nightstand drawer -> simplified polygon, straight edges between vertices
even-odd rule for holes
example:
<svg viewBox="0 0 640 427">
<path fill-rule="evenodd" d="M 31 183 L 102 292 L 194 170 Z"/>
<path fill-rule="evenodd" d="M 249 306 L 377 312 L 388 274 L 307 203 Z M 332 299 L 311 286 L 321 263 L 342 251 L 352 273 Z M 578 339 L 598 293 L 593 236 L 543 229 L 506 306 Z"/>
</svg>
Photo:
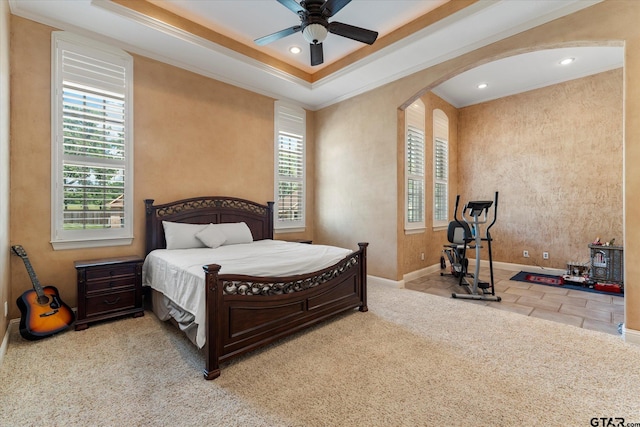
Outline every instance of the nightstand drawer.
<svg viewBox="0 0 640 427">
<path fill-rule="evenodd" d="M 136 304 L 136 295 L 134 291 L 122 291 L 88 297 L 86 299 L 86 316 L 92 316 L 99 315 L 117 311 L 125 310 L 131 308 L 135 308 Z"/>
<path fill-rule="evenodd" d="M 114 265 L 102 267 L 95 267 L 86 270 L 86 278 L 87 284 L 93 281 L 98 280 L 102 281 L 108 278 L 118 279 L 124 276 L 129 277 L 133 280 L 135 278 L 136 270 L 136 264 L 126 264 L 122 265 Z"/>
<path fill-rule="evenodd" d="M 104 280 L 95 280 L 86 282 L 86 294 L 89 295 L 97 292 L 112 291 L 120 291 L 130 289 L 134 289 L 136 284 L 136 280 L 137 280 L 135 276 L 125 277 L 115 277 L 111 279 Z"/>
</svg>

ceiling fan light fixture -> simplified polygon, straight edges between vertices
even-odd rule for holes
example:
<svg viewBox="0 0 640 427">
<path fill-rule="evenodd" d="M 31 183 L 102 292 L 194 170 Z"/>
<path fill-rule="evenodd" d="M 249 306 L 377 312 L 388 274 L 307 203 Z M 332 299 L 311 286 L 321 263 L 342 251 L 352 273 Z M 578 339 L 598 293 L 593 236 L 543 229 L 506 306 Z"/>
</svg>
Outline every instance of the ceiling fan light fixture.
<svg viewBox="0 0 640 427">
<path fill-rule="evenodd" d="M 303 30 L 303 36 L 306 41 L 311 44 L 315 44 L 322 43 L 326 38 L 328 31 L 326 27 L 317 23 L 313 23 L 306 26 Z"/>
</svg>

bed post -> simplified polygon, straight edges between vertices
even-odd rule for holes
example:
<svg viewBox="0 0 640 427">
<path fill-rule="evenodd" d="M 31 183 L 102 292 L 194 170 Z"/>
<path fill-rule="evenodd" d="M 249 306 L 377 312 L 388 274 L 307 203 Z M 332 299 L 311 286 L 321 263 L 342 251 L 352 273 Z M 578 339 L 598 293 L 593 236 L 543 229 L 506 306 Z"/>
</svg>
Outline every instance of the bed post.
<svg viewBox="0 0 640 427">
<path fill-rule="evenodd" d="M 205 379 L 212 380 L 220 376 L 219 358 L 220 356 L 222 343 L 219 331 L 219 321 L 218 316 L 221 311 L 222 297 L 222 287 L 218 280 L 218 276 L 221 266 L 216 264 L 202 266 L 205 272 L 206 300 L 206 319 L 204 327 L 206 332 L 205 354 L 206 362 L 204 372 L 203 372 Z"/>
<path fill-rule="evenodd" d="M 274 203 L 273 201 L 269 201 L 268 203 L 267 201 L 267 219 L 265 227 L 266 229 L 266 236 L 268 236 L 264 238 L 272 239 L 274 238 L 273 234 L 274 226 L 274 215 L 273 211 Z"/>
<path fill-rule="evenodd" d="M 145 255 L 147 254 L 157 247 L 156 244 L 156 240 L 157 238 L 153 228 L 155 212 L 153 207 L 154 199 L 144 199 L 145 207 L 146 217 L 145 225 L 146 229 L 145 238 Z"/>
<path fill-rule="evenodd" d="M 357 244 L 359 245 L 361 251 L 360 262 L 360 268 L 359 272 L 360 276 L 361 302 L 359 311 L 364 312 L 368 312 L 367 299 L 367 263 L 366 254 L 369 243 L 365 242 L 361 242 Z"/>
</svg>

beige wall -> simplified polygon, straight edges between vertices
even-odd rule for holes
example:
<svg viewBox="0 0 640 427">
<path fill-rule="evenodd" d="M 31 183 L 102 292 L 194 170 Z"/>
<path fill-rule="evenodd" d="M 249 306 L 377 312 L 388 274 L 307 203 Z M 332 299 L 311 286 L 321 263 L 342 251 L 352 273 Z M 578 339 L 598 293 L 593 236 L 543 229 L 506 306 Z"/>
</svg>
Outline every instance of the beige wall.
<svg viewBox="0 0 640 427">
<path fill-rule="evenodd" d="M 620 69 L 460 109 L 459 146 L 459 176 L 464 200 L 490 198 L 494 191 L 500 191 L 499 220 L 491 231 L 496 240 L 493 247 L 494 259 L 504 262 L 564 269 L 567 261 L 587 262 L 589 258 L 588 245 L 599 235 L 604 242 L 616 238 L 616 244 L 623 244 L 622 148 L 623 144 L 623 70 Z M 542 251 L 550 252 L 549 260 L 542 259 Z M 528 250 L 531 258 L 522 258 L 523 250 Z"/>
<path fill-rule="evenodd" d="M 13 15 L 11 57 L 13 103 L 11 113 L 12 132 L 11 241 L 24 246 L 41 282 L 58 286 L 62 299 L 72 306 L 76 305 L 76 279 L 73 260 L 131 254 L 144 255 L 144 220 L 143 199 L 152 198 L 158 203 L 202 195 L 225 195 L 244 198 L 265 203 L 273 199 L 274 165 L 274 99 L 263 96 L 140 56 L 134 56 L 134 138 L 135 204 L 134 241 L 131 246 L 77 250 L 53 251 L 50 244 L 50 70 L 51 28 Z M 11 271 L 11 293 L 14 297 L 32 286 L 20 259 L 12 256 Z M 313 238 L 312 217 L 305 232 L 281 237 Z M 308 184 L 308 209 L 313 212 L 313 179 Z M 310 148 L 308 164 L 313 167 L 313 133 L 308 131 Z M 12 305 L 11 318 L 20 317 L 17 308 Z M 309 114 L 309 126 L 313 126 L 313 114 Z"/>
<path fill-rule="evenodd" d="M 393 115 L 387 114 L 393 98 L 392 88 L 388 86 L 326 108 L 316 112 L 316 128 L 315 132 L 316 150 L 316 238 L 317 242 L 357 249 L 357 242 L 370 242 L 368 273 L 380 277 L 395 278 L 397 271 L 396 204 L 397 196 L 396 181 L 388 178 L 396 176 L 396 132 L 397 120 L 396 109 L 392 108 Z"/>
<path fill-rule="evenodd" d="M 397 253 L 399 220 L 397 210 L 399 172 L 396 157 L 390 162 L 387 157 L 397 154 L 398 128 L 390 124 L 398 122 L 398 108 L 445 80 L 461 72 L 487 62 L 516 54 L 540 49 L 576 45 L 625 45 L 624 100 L 625 119 L 624 126 L 624 237 L 626 259 L 636 259 L 640 254 L 640 240 L 632 238 L 640 233 L 640 204 L 636 200 L 640 190 L 640 170 L 635 166 L 640 157 L 640 103 L 640 26 L 636 25 L 640 17 L 640 3 L 632 0 L 607 0 L 591 7 L 429 68 L 352 99 L 319 111 L 316 143 L 323 163 L 318 165 L 317 184 L 318 197 L 316 224 L 322 224 L 329 219 L 336 221 L 338 211 L 353 229 L 344 226 L 338 236 L 337 226 L 322 231 L 326 240 L 332 242 L 353 240 L 363 235 L 373 243 L 369 253 L 371 273 L 395 280 L 401 277 L 400 260 Z M 625 304 L 626 310 L 625 327 L 636 331 L 640 330 L 640 290 L 634 284 L 640 277 L 640 264 L 627 262 L 625 266 L 626 287 Z M 356 171 L 344 162 L 332 163 L 328 159 L 348 158 L 362 166 Z M 374 219 L 366 224 L 358 223 L 360 217 L 345 212 L 360 212 Z M 360 186 L 368 181 L 383 195 L 374 194 L 372 189 L 359 190 Z M 337 208 L 328 202 L 332 194 L 341 203 Z M 359 158 L 354 154 L 364 147 L 366 151 Z M 337 176 L 345 176 L 344 185 Z"/>
<path fill-rule="evenodd" d="M 4 337 L 6 332 L 9 318 L 4 316 L 4 304 L 13 305 L 10 290 L 10 255 L 9 232 L 10 228 L 9 215 L 10 151 L 9 147 L 10 133 L 10 88 L 9 84 L 10 74 L 9 54 L 10 32 L 10 14 L 8 3 L 0 0 L 0 337 Z"/>
</svg>

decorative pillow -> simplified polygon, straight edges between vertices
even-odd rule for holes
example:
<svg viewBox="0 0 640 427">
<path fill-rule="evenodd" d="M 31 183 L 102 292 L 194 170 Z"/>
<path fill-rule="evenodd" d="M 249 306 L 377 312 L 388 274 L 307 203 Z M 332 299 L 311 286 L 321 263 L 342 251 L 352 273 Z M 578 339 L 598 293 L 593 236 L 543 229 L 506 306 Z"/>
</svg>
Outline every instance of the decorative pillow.
<svg viewBox="0 0 640 427">
<path fill-rule="evenodd" d="M 220 230 L 220 228 L 213 224 L 209 224 L 203 229 L 197 233 L 196 233 L 195 237 L 208 247 L 212 248 L 216 248 L 224 244 L 227 239 L 226 235 Z"/>
<path fill-rule="evenodd" d="M 222 245 L 229 245 L 236 244 L 249 243 L 253 242 L 253 237 L 251 231 L 245 222 L 238 223 L 227 223 L 217 224 L 222 232 L 226 237 L 226 242 Z"/>
<path fill-rule="evenodd" d="M 221 245 L 229 245 L 253 242 L 253 237 L 251 231 L 245 222 L 241 222 L 237 223 L 230 223 L 210 224 L 207 228 L 212 230 L 216 230 L 225 236 L 225 242 Z"/>
<path fill-rule="evenodd" d="M 167 249 L 179 249 L 200 248 L 205 247 L 202 241 L 196 238 L 196 234 L 208 226 L 205 224 L 191 224 L 162 221 L 167 245 Z"/>
</svg>

